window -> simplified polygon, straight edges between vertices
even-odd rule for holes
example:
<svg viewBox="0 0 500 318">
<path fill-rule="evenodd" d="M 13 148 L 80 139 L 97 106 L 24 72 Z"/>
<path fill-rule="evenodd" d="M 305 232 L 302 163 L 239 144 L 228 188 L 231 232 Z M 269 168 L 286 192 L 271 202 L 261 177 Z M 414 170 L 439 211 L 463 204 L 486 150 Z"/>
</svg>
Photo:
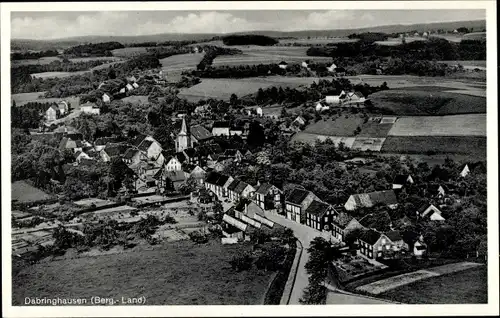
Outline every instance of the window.
<svg viewBox="0 0 500 318">
<path fill-rule="evenodd" d="M 381 240 L 382 244 L 385 244 L 386 242 L 385 238 L 381 238 L 383 239 Z"/>
<path fill-rule="evenodd" d="M 386 249 L 390 249 L 390 244 L 386 244 Z"/>
<path fill-rule="evenodd" d="M 382 245 L 378 246 L 378 250 L 381 251 L 382 250 L 382 246 L 380 246 Z"/>
</svg>

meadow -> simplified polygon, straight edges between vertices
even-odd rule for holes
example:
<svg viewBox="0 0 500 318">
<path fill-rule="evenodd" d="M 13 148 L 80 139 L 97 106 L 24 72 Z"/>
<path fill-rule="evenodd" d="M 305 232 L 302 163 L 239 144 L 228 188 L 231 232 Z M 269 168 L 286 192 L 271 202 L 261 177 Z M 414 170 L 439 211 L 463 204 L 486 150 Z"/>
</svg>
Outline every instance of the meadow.
<svg viewBox="0 0 500 318">
<path fill-rule="evenodd" d="M 358 115 L 350 115 L 340 116 L 334 119 L 330 118 L 326 120 L 321 120 L 315 123 L 309 124 L 303 132 L 322 135 L 337 136 L 347 137 L 351 136 L 355 136 L 355 130 L 363 125 L 365 119 Z"/>
<path fill-rule="evenodd" d="M 486 113 L 486 100 L 485 95 L 486 91 L 483 89 L 472 88 L 455 90 L 448 90 L 444 87 L 430 86 L 422 86 L 420 87 L 409 87 L 402 89 L 393 89 L 385 91 L 381 91 L 373 94 L 369 97 L 375 107 L 383 108 L 391 111 L 396 115 L 448 115 L 459 114 L 482 113 Z"/>
<path fill-rule="evenodd" d="M 483 267 L 471 269 L 461 272 L 434 277 L 399 287 L 378 295 L 380 297 L 408 304 L 465 304 L 463 303 L 471 304 L 488 303 L 487 274 L 487 270 L 486 266 L 481 266 Z"/>
<path fill-rule="evenodd" d="M 389 136 L 482 136 L 486 137 L 486 114 L 472 114 L 468 115 L 431 116 L 422 116 L 402 117 L 398 118 L 388 133 Z"/>
<path fill-rule="evenodd" d="M 279 41 L 279 45 L 284 45 L 288 44 L 297 43 L 308 45 L 323 45 L 337 43 L 349 43 L 356 42 L 359 40 L 357 39 L 350 39 L 346 37 L 338 37 L 334 38 L 315 38 L 285 39 L 280 39 Z"/>
<path fill-rule="evenodd" d="M 25 181 L 16 181 L 11 184 L 11 197 L 12 201 L 16 201 L 22 203 L 30 203 L 34 202 L 47 200 L 52 198 L 52 196 L 37 188 L 31 185 Z"/>
<path fill-rule="evenodd" d="M 56 103 L 62 100 L 68 101 L 73 109 L 80 109 L 80 98 L 78 97 L 54 98 L 43 98 L 45 92 L 34 92 L 32 93 L 23 93 L 15 94 L 11 95 L 11 100 L 15 101 L 17 106 L 22 106 L 29 102 L 52 103 Z"/>
<path fill-rule="evenodd" d="M 296 88 L 304 85 L 306 86 L 319 79 L 312 77 L 287 77 L 272 76 L 268 77 L 261 77 L 238 79 L 202 79 L 202 82 L 187 89 L 182 89 L 178 95 L 180 97 L 192 102 L 196 102 L 203 99 L 212 98 L 224 100 L 229 100 L 231 94 L 235 94 L 239 97 L 256 93 L 259 88 L 267 88 L 272 86 Z"/>
<path fill-rule="evenodd" d="M 167 242 L 154 247 L 143 248 L 139 246 L 130 251 L 117 254 L 92 257 L 71 258 L 44 262 L 32 265 L 22 269 L 19 273 L 13 275 L 13 305 L 23 305 L 25 297 L 66 297 L 73 295 L 88 299 L 96 295 L 107 298 L 136 297 L 145 296 L 148 305 L 255 305 L 260 304 L 273 272 L 258 271 L 255 267 L 248 271 L 236 272 L 228 263 L 234 255 L 238 255 L 244 250 L 251 250 L 251 245 L 222 245 L 217 241 L 211 241 L 207 244 L 197 245 L 190 241 Z"/>
<path fill-rule="evenodd" d="M 198 54 L 200 53 L 189 53 L 185 54 L 180 54 L 171 56 L 160 60 L 162 66 L 162 70 L 167 72 L 168 77 L 168 72 L 173 71 L 177 71 L 192 70 L 196 69 L 196 67 L 204 57 L 204 53 Z"/>
</svg>

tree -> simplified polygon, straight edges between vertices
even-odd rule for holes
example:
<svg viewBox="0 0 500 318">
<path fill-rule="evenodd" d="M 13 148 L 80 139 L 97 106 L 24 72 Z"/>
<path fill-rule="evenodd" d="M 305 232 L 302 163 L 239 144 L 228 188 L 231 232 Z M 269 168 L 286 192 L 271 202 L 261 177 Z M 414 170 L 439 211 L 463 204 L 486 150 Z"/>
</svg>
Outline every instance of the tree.
<svg viewBox="0 0 500 318">
<path fill-rule="evenodd" d="M 253 121 L 250 125 L 249 129 L 249 133 L 247 138 L 247 142 L 249 146 L 253 149 L 262 146 L 264 143 L 266 138 L 263 127 L 261 126 L 259 122 L 255 121 Z"/>
<path fill-rule="evenodd" d="M 234 107 L 239 105 L 239 100 L 236 94 L 232 93 L 234 94 L 231 94 L 230 99 L 230 104 Z"/>
</svg>

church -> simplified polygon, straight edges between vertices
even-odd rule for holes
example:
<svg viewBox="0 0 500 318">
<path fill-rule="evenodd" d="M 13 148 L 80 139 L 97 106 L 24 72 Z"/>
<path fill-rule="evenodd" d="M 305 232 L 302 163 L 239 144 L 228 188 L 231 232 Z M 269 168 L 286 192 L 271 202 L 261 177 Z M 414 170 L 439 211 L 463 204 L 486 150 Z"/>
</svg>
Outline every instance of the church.
<svg viewBox="0 0 500 318">
<path fill-rule="evenodd" d="M 212 139 L 212 134 L 206 128 L 201 125 L 195 125 L 188 127 L 184 116 L 182 119 L 181 131 L 177 135 L 175 141 L 175 148 L 177 153 L 182 152 L 187 149 L 194 148 L 198 145 L 206 142 Z"/>
</svg>

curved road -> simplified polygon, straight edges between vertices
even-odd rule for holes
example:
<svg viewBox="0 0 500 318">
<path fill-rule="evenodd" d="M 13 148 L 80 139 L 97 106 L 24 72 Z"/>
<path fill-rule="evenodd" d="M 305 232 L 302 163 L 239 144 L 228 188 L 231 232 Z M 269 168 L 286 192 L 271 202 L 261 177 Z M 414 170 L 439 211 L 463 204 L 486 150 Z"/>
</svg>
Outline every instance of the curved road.
<svg viewBox="0 0 500 318">
<path fill-rule="evenodd" d="M 329 233 L 324 233 L 311 228 L 305 225 L 294 222 L 280 215 L 265 212 L 265 216 L 269 219 L 281 225 L 293 230 L 294 234 L 303 246 L 303 251 L 298 265 L 297 274 L 290 298 L 289 304 L 292 305 L 300 304 L 299 299 L 302 297 L 304 289 L 308 286 L 308 276 L 305 267 L 309 257 L 308 249 L 312 240 L 316 237 L 321 236 L 328 240 L 336 240 L 335 238 L 331 237 Z M 333 291 L 331 286 L 327 298 L 327 304 L 388 304 L 388 302 L 370 297 L 366 297 L 349 293 Z"/>
</svg>

